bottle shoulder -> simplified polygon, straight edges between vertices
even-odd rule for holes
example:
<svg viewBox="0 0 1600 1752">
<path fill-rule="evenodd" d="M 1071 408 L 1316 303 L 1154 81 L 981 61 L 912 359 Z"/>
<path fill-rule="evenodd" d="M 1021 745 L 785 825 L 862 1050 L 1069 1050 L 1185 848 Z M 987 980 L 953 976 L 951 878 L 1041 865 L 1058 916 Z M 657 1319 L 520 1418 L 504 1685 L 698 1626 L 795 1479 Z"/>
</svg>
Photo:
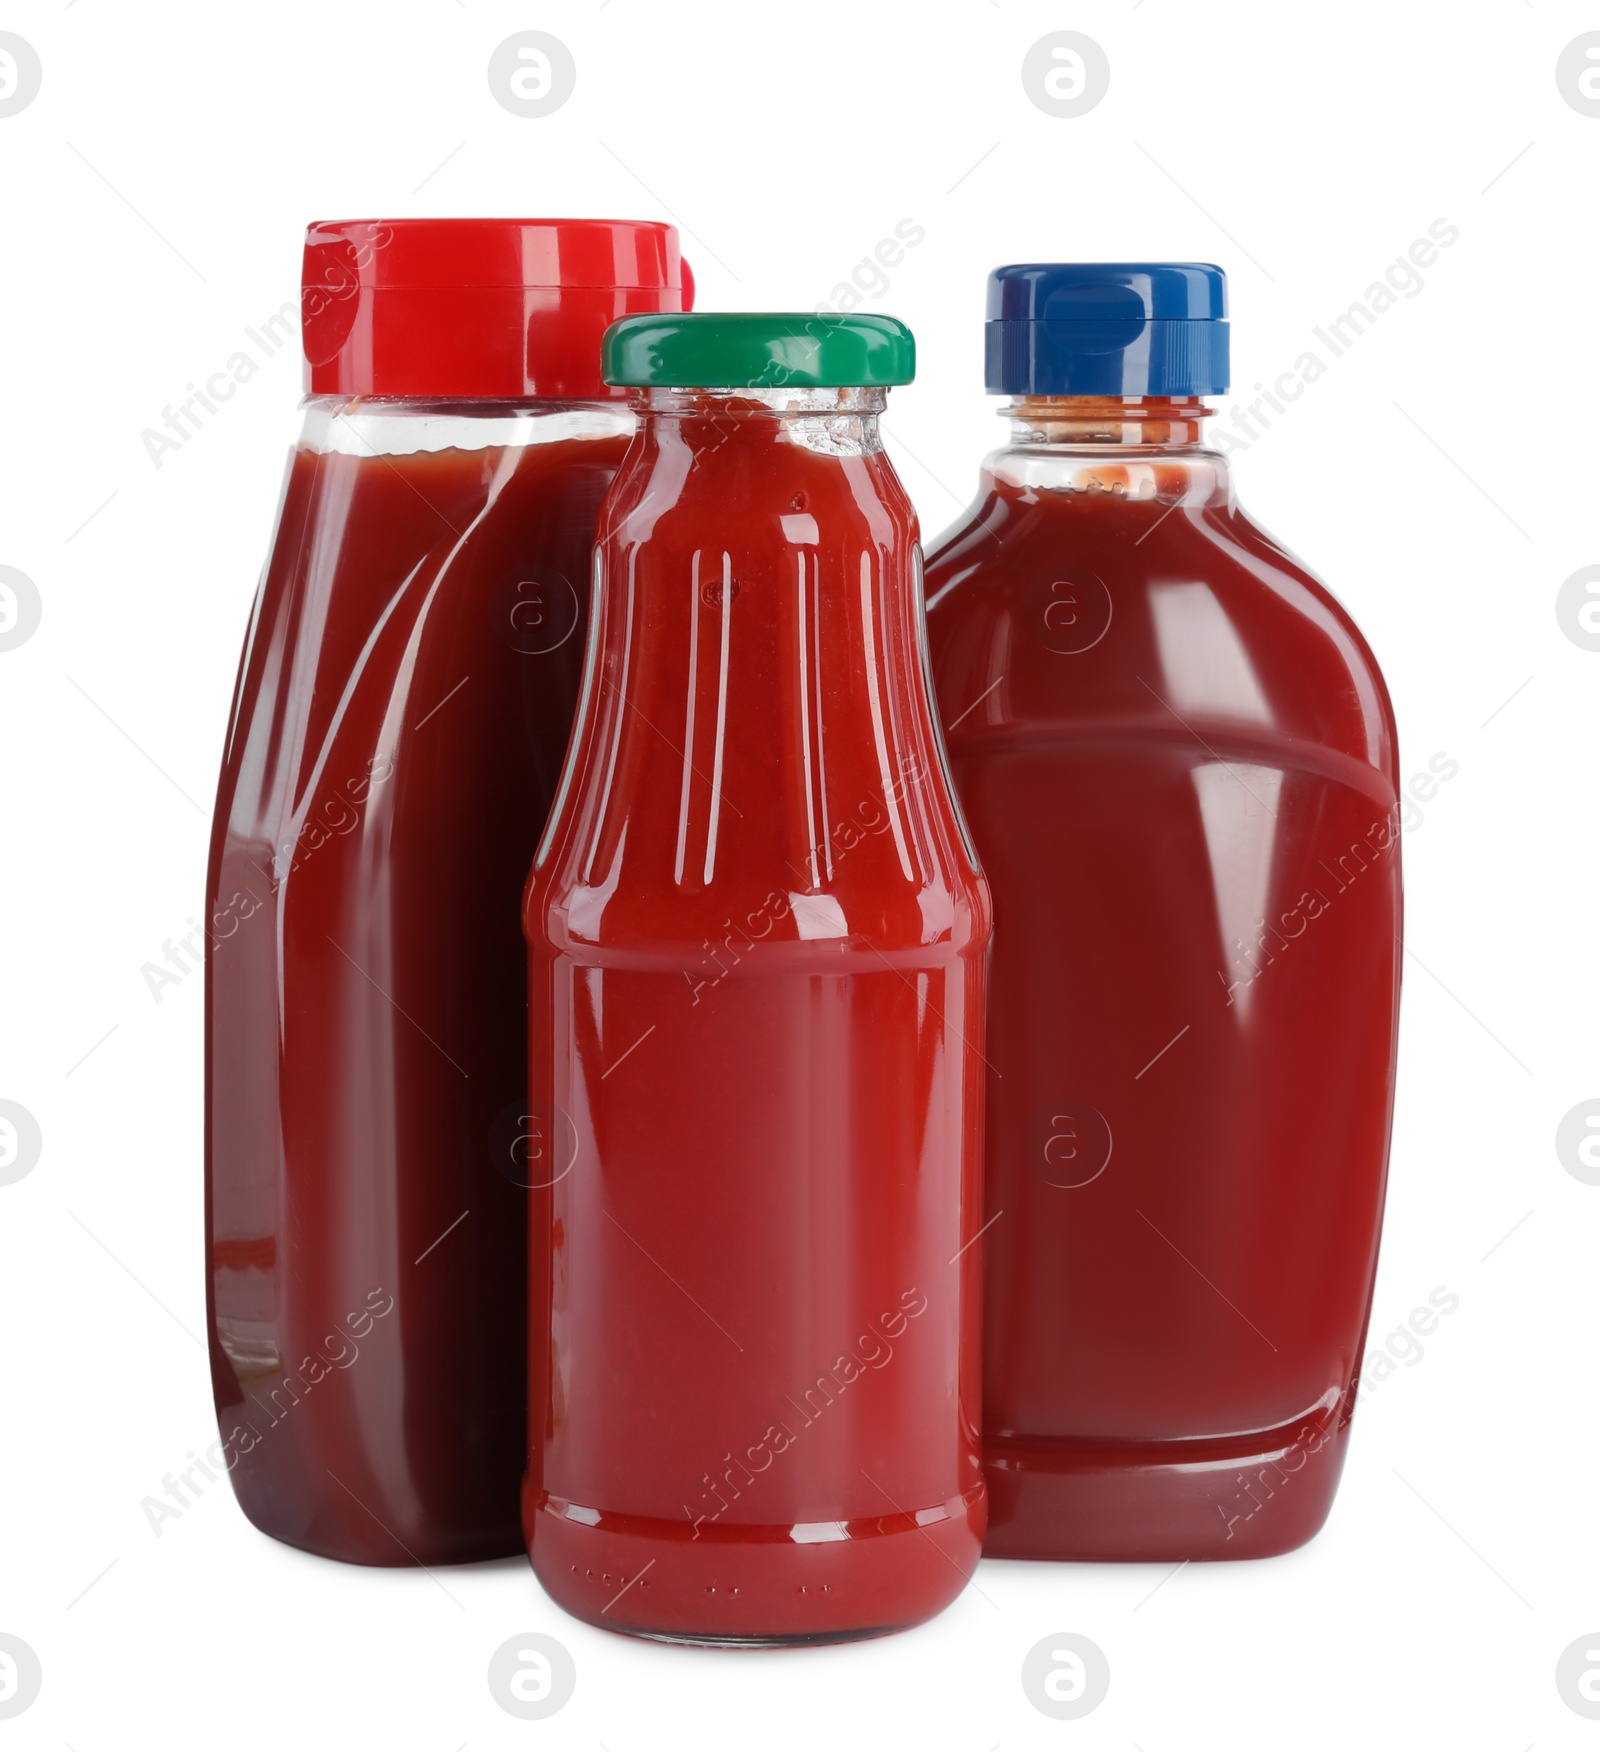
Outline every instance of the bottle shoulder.
<svg viewBox="0 0 1600 1752">
<path fill-rule="evenodd" d="M 1027 728 L 1110 732 L 1138 730 L 1180 739 L 1198 736 L 1304 744 L 1373 767 L 1392 786 L 1396 773 L 1394 712 L 1376 659 L 1352 617 L 1322 581 L 1223 492 L 1140 501 L 1091 492 L 1018 494 L 990 486 L 963 520 L 934 544 L 926 568 L 930 653 L 941 712 L 953 743 Z"/>
<path fill-rule="evenodd" d="M 596 613 L 587 700 L 574 733 L 566 789 L 528 888 L 524 923 L 532 943 L 581 957 L 669 955 L 680 966 L 731 934 L 764 961 L 959 949 L 985 936 L 987 899 L 968 858 L 944 774 L 920 656 L 914 514 L 880 451 L 829 451 L 829 431 L 780 440 L 763 427 L 737 426 L 724 443 L 710 426 L 685 436 L 661 422 L 635 447 L 603 515 L 596 555 Z"/>
<path fill-rule="evenodd" d="M 989 893 L 965 848 L 943 770 L 928 734 L 891 769 L 847 760 L 838 738 L 827 769 L 770 755 L 758 764 L 743 747 L 737 760 L 677 768 L 657 762 L 658 747 L 626 749 L 608 730 L 603 706 L 580 746 L 571 805 L 559 811 L 528 880 L 523 919 L 529 942 L 584 959 L 691 961 L 731 935 L 759 952 L 757 960 L 836 964 L 841 956 L 980 949 L 989 934 Z"/>
<path fill-rule="evenodd" d="M 714 431 L 692 446 L 662 433 L 640 433 L 625 455 L 597 529 L 597 542 L 619 564 L 648 551 L 660 565 L 676 553 L 725 553 L 739 563 L 790 562 L 801 552 L 844 558 L 867 548 L 907 554 L 920 537 L 913 508 L 881 445 L 838 451 L 827 448 L 824 434 L 809 442 L 750 444 L 742 431 L 718 445 Z"/>
</svg>

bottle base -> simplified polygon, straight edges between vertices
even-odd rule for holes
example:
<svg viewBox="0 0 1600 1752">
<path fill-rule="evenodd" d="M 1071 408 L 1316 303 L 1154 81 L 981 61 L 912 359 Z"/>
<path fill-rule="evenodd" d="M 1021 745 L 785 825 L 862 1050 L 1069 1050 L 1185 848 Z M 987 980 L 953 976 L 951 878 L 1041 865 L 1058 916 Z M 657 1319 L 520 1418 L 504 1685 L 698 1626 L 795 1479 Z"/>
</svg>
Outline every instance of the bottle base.
<svg viewBox="0 0 1600 1752">
<path fill-rule="evenodd" d="M 264 1524 L 248 1513 L 246 1517 L 257 1531 L 287 1546 L 324 1559 L 360 1567 L 396 1569 L 453 1567 L 507 1559 L 525 1551 L 520 1535 L 459 1539 L 420 1539 L 410 1548 L 399 1545 L 397 1537 L 386 1537 L 381 1529 L 373 1529 L 378 1538 L 373 1542 L 342 1532 L 324 1535 L 314 1530 L 302 1535 Z"/>
<path fill-rule="evenodd" d="M 801 1527 L 720 1525 L 695 1529 L 689 1522 L 584 1510 L 553 1496 L 525 1497 L 528 1555 L 549 1597 L 574 1616 L 598 1627 L 655 1641 L 730 1648 L 768 1648 L 861 1640 L 906 1629 L 937 1614 L 961 1592 L 981 1556 L 986 1504 L 981 1483 L 964 1496 L 920 1512 Z"/>
<path fill-rule="evenodd" d="M 990 1557 L 1066 1561 L 1127 1562 L 1225 1561 L 1280 1556 L 1312 1539 L 1327 1519 L 1342 1470 L 1349 1424 L 1303 1419 L 1274 1430 L 1220 1438 L 1157 1442 L 1014 1437 L 986 1439 L 984 1449 L 990 1515 L 983 1553 Z"/>
<path fill-rule="evenodd" d="M 911 1627 L 921 1619 L 901 1624 L 891 1624 L 865 1629 L 768 1636 L 723 1636 L 642 1630 L 606 1625 L 622 1634 L 665 1645 L 733 1650 L 766 1650 L 782 1648 L 820 1646 L 868 1640 L 890 1635 Z"/>
<path fill-rule="evenodd" d="M 241 1477 L 242 1463 L 231 1476 L 236 1502 L 255 1530 L 288 1546 L 333 1561 L 374 1568 L 427 1568 L 483 1562 L 518 1555 L 524 1548 L 519 1527 L 480 1522 L 477 1526 L 417 1525 L 384 1504 L 370 1507 L 329 1477 L 324 1495 L 289 1493 L 274 1481 Z"/>
</svg>

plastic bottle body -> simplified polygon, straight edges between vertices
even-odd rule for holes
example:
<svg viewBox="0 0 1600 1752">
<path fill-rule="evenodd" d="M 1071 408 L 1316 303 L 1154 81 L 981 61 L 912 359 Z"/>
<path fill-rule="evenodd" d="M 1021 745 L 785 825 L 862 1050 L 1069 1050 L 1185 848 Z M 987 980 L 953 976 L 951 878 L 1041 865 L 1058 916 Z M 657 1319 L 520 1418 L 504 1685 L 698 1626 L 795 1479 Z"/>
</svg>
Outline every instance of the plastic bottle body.
<svg viewBox="0 0 1600 1752">
<path fill-rule="evenodd" d="M 207 1273 L 216 1400 L 235 1491 L 256 1526 L 294 1545 L 352 1561 L 386 1565 L 485 1558 L 519 1550 L 518 1492 L 524 1460 L 525 1171 L 519 1147 L 527 1042 L 519 915 L 520 889 L 560 768 L 581 677 L 589 551 L 600 500 L 633 430 L 625 406 L 314 398 L 291 460 L 275 538 L 246 639 L 218 794 L 207 887 Z"/>
<path fill-rule="evenodd" d="M 1223 458 L 1199 448 L 1199 404 L 1132 409 L 1042 398 L 1020 405 L 1015 443 L 989 459 L 975 510 L 941 542 L 928 567 L 930 650 L 956 785 L 995 894 L 987 1161 L 985 1259 L 985 1448 L 993 1555 L 1110 1559 L 1226 1558 L 1284 1551 L 1312 1536 L 1327 1515 L 1342 1464 L 1375 1272 L 1392 1109 L 1400 952 L 1400 856 L 1394 716 L 1372 655 L 1335 599 L 1234 505 Z"/>
</svg>

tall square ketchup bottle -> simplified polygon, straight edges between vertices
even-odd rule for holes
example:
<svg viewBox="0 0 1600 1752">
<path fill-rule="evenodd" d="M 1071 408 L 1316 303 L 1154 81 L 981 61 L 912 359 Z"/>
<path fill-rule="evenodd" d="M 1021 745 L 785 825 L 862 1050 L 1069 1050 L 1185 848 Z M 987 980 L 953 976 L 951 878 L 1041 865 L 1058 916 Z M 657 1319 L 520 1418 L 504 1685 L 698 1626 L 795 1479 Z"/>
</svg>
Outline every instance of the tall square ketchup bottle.
<svg viewBox="0 0 1600 1752">
<path fill-rule="evenodd" d="M 546 1172 L 532 1193 L 527 1539 L 535 1571 L 556 1601 L 591 1623 L 672 1640 L 765 1644 L 853 1637 L 915 1623 L 949 1602 L 977 1564 L 986 1511 L 978 1448 L 977 1209 L 981 1146 L 983 975 L 990 911 L 947 785 L 922 654 L 916 519 L 877 433 L 886 386 L 911 380 L 911 334 L 887 317 L 704 316 L 624 319 L 606 335 L 606 380 L 632 387 L 640 426 L 601 512 L 585 687 L 562 788 L 524 897 L 531 972 L 531 1102 Z"/>
<path fill-rule="evenodd" d="M 1335 598 L 1236 505 L 1226 460 L 1204 442 L 1205 400 L 1229 386 L 1223 274 L 1207 264 L 1010 265 L 990 276 L 986 382 L 1007 399 L 1010 440 L 986 460 L 974 508 L 937 546 L 926 572 L 932 665 L 957 788 L 994 893 L 985 1252 L 985 1446 L 991 1554 L 1041 1558 L 1163 1559 L 1261 1556 L 1298 1546 L 1324 1523 L 1344 1458 L 1377 1257 L 1394 1085 L 1401 896 L 1395 719 L 1372 653 Z"/>
<path fill-rule="evenodd" d="M 301 325 L 309 392 L 244 650 L 216 801 L 203 938 L 206 947 L 208 1292 L 220 1462 L 254 1524 L 288 1543 L 350 1561 L 389 1565 L 481 1559 L 520 1550 L 518 1499 L 524 1457 L 527 1133 L 522 1123 L 527 1040 L 519 893 L 558 778 L 578 693 L 595 515 L 634 426 L 623 396 L 598 378 L 598 343 L 616 316 L 686 305 L 692 286 L 669 225 L 563 220 L 395 220 L 313 224 L 306 243 Z"/>
</svg>

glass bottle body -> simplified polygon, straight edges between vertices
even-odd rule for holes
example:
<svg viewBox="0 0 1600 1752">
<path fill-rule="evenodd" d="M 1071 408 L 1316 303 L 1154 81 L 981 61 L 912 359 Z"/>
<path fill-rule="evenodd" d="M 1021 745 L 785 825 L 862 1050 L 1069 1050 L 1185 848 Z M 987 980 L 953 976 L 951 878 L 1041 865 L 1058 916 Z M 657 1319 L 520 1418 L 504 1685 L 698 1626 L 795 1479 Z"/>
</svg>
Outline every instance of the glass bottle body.
<svg viewBox="0 0 1600 1752">
<path fill-rule="evenodd" d="M 649 392 L 640 432 L 602 513 L 589 670 L 563 794 L 526 891 L 533 1049 L 530 1103 L 549 1182 L 532 1192 L 529 1472 L 523 1510 L 532 1564 L 554 1599 L 581 1618 L 638 1634 L 705 1642 L 788 1642 L 860 1636 L 917 1621 L 948 1603 L 978 1560 L 985 1506 L 977 1446 L 977 1275 L 966 1228 L 978 1197 L 986 892 L 968 856 L 942 767 L 919 637 L 915 519 L 875 432 L 881 391 Z"/>
</svg>

